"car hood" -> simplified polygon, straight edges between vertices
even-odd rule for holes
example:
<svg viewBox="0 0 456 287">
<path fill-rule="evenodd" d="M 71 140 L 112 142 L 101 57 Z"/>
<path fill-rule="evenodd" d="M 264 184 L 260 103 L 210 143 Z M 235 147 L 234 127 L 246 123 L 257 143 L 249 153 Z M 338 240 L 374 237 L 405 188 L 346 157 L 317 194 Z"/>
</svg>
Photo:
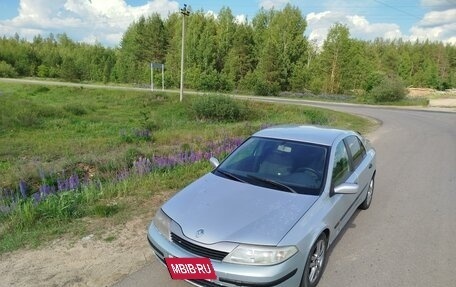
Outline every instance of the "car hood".
<svg viewBox="0 0 456 287">
<path fill-rule="evenodd" d="M 219 242 L 233 242 L 249 244 L 272 245 L 277 245 L 285 235 L 311 206 L 317 200 L 317 196 L 297 194 L 257 186 L 228 179 L 209 173 L 191 184 L 178 193 L 162 207 L 165 213 L 173 219 L 182 229 L 185 236 L 191 239 L 204 244 L 213 244 Z M 197 230 L 204 229 L 204 234 L 197 236 Z"/>
</svg>

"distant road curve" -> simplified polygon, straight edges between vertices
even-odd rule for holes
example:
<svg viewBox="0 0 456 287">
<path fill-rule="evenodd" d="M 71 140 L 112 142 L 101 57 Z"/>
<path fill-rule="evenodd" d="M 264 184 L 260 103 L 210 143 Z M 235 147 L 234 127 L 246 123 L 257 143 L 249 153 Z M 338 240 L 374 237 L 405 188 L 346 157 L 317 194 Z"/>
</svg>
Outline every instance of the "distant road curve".
<svg viewBox="0 0 456 287">
<path fill-rule="evenodd" d="M 329 102 L 325 102 L 296 99 L 291 99 L 276 97 L 268 97 L 233 94 L 225 94 L 227 95 L 243 99 L 248 99 L 267 102 L 275 102 L 293 104 L 304 104 L 314 106 L 322 106 L 327 107 L 336 106 L 355 107 L 390 108 L 395 109 L 418 110 L 450 112 L 456 112 L 456 108 L 421 107 L 383 106 L 370 105 L 346 103 Z M 56 86 L 79 87 L 98 89 L 124 90 L 137 91 L 150 91 L 150 88 L 131 87 L 127 86 L 113 85 L 91 84 L 54 81 L 30 79 L 22 79 L 0 78 L 0 82 L 22 83 L 26 84 L 49 85 Z M 189 91 L 185 91 L 184 94 L 207 94 L 208 92 Z M 175 89 L 165 89 L 164 92 L 171 93 L 179 93 L 179 90 Z M 163 91 L 160 89 L 153 90 L 157 92 Z"/>
</svg>

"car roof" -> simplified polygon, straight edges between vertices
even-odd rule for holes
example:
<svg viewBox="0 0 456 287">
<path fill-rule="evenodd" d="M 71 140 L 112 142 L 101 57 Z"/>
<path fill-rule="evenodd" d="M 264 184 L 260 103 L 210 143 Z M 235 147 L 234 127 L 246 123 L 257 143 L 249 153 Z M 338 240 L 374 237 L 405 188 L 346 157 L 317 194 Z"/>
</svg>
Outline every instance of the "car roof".
<svg viewBox="0 0 456 287">
<path fill-rule="evenodd" d="M 290 140 L 330 146 L 331 146 L 336 139 L 340 136 L 346 135 L 346 136 L 354 134 L 354 132 L 346 130 L 325 127 L 305 125 L 283 125 L 279 126 L 275 126 L 267 128 L 257 132 L 252 136 L 260 137 Z"/>
</svg>

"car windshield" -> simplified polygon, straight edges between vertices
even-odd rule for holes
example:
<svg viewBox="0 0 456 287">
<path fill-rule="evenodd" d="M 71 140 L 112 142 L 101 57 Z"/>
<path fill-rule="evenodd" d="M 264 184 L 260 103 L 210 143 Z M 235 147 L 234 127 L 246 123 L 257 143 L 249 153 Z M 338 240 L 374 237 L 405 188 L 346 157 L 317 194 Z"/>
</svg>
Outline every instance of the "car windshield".
<svg viewBox="0 0 456 287">
<path fill-rule="evenodd" d="M 307 143 L 286 140 L 256 137 L 252 137 L 247 140 L 223 161 L 212 173 L 226 178 L 274 189 L 303 194 L 317 195 L 321 193 L 324 185 L 325 174 L 328 151 L 328 147 L 324 146 Z"/>
</svg>

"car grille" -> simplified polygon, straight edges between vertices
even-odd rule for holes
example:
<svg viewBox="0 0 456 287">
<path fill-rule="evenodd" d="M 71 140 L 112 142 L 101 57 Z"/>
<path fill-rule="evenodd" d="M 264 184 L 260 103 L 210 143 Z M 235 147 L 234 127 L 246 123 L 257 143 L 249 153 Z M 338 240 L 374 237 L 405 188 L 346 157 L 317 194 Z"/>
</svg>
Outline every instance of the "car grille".
<svg viewBox="0 0 456 287">
<path fill-rule="evenodd" d="M 211 249 L 200 246 L 192 243 L 184 239 L 173 233 L 171 233 L 171 238 L 172 242 L 184 249 L 198 256 L 204 257 L 216 260 L 222 261 L 225 256 L 228 255 L 228 252 L 225 252 Z"/>
<path fill-rule="evenodd" d="M 204 280 L 200 280 L 193 279 L 189 280 L 187 281 L 189 281 L 196 284 L 200 286 L 207 287 L 223 287 L 223 285 L 220 285 L 216 283 Z"/>
</svg>

